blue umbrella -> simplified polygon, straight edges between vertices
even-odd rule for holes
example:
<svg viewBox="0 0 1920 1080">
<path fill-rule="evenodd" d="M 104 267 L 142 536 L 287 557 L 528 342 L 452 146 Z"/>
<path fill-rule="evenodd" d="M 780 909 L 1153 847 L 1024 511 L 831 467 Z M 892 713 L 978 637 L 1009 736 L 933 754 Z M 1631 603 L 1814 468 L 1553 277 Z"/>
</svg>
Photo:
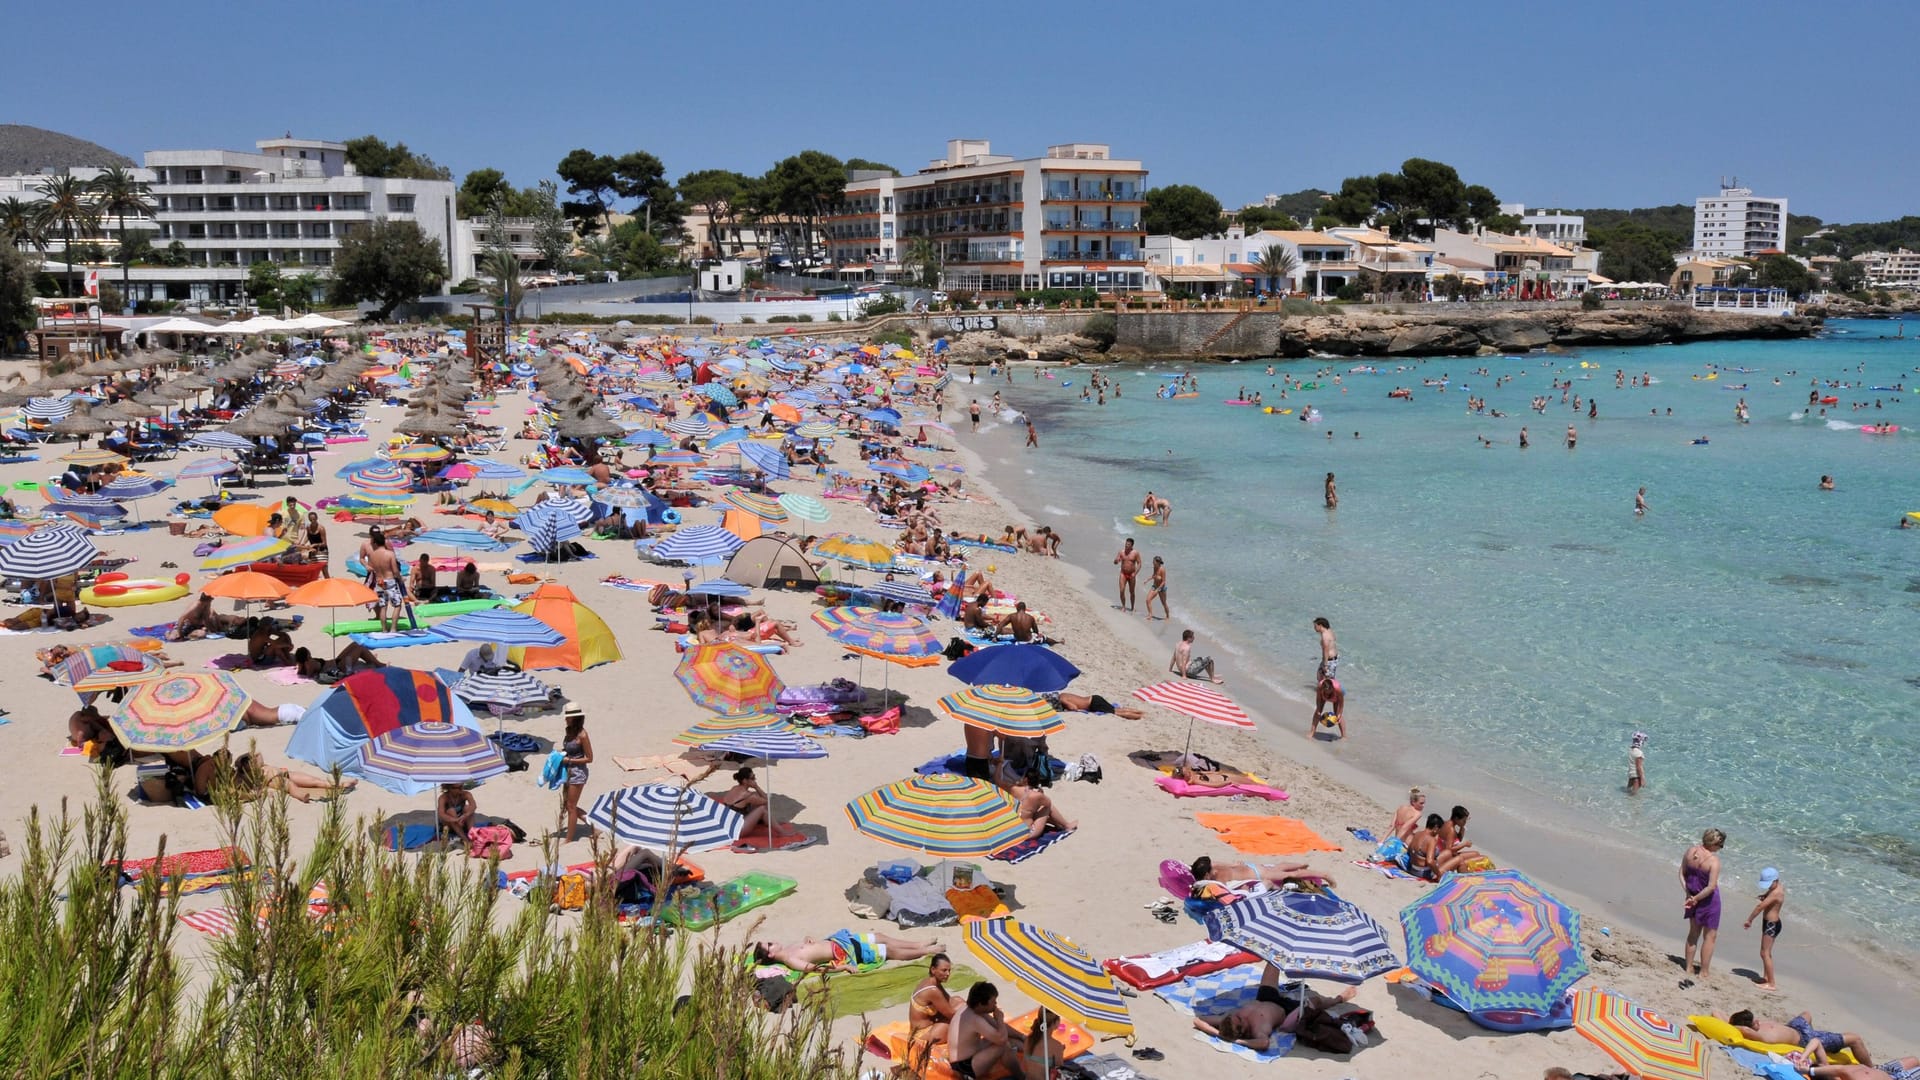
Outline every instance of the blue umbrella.
<svg viewBox="0 0 1920 1080">
<path fill-rule="evenodd" d="M 432 632 L 450 640 L 500 643 L 512 647 L 554 647 L 565 641 L 565 635 L 533 616 L 506 609 L 493 609 L 466 612 L 440 622 L 432 626 Z"/>
<path fill-rule="evenodd" d="M 376 457 L 354 461 L 347 464 L 336 470 L 335 477 L 341 479 L 347 479 L 361 472 L 377 468 L 383 469 L 393 464 L 385 459 Z"/>
<path fill-rule="evenodd" d="M 653 398 L 642 395 L 633 395 L 620 399 L 625 403 L 642 410 L 649 411 L 661 411 L 662 407 L 660 403 Z"/>
<path fill-rule="evenodd" d="M 468 463 L 474 468 L 474 474 L 477 478 L 492 479 L 518 479 L 526 474 L 526 470 L 517 465 L 485 459 L 477 459 Z"/>
<path fill-rule="evenodd" d="M 917 582 L 900 580 L 882 582 L 864 588 L 869 595 L 900 603 L 927 605 L 934 603 L 934 598 L 931 592 Z"/>
<path fill-rule="evenodd" d="M 664 852 L 699 851 L 730 846 L 740 835 L 743 816 L 697 791 L 670 784 L 647 784 L 611 792 L 598 798 L 589 810 L 589 820 L 595 827 L 609 831 L 616 843 L 629 843 Z"/>
<path fill-rule="evenodd" d="M 706 441 L 705 448 L 709 452 L 742 440 L 749 438 L 750 433 L 745 427 L 730 427 L 714 435 Z"/>
<path fill-rule="evenodd" d="M 62 420 L 71 415 L 74 407 L 74 398 L 70 396 L 62 397 L 32 397 L 21 410 L 24 415 L 33 419 L 52 421 Z"/>
<path fill-rule="evenodd" d="M 521 671 L 502 670 L 488 673 L 469 672 L 450 685 L 452 694 L 469 703 L 493 705 L 511 709 L 551 699 L 553 690 L 533 675 Z"/>
<path fill-rule="evenodd" d="M 0 548 L 0 574 L 27 580 L 47 580 L 75 573 L 92 563 L 101 554 L 83 533 L 73 527 L 56 526 L 40 529 Z"/>
<path fill-rule="evenodd" d="M 690 595 L 708 595 L 744 599 L 750 595 L 750 587 L 723 577 L 709 580 L 688 587 L 685 591 Z"/>
<path fill-rule="evenodd" d="M 668 426 L 671 430 L 677 433 L 698 438 L 705 438 L 712 433 L 712 424 L 704 414 L 694 414 L 674 421 Z"/>
<path fill-rule="evenodd" d="M 784 455 L 780 450 L 759 442 L 748 442 L 741 447 L 740 451 L 744 461 L 769 476 L 777 479 L 786 478 L 791 475 L 791 469 Z"/>
<path fill-rule="evenodd" d="M 922 466 L 909 463 L 896 461 L 880 461 L 870 463 L 868 468 L 872 471 L 895 477 L 909 483 L 922 483 L 931 478 L 931 472 Z"/>
<path fill-rule="evenodd" d="M 109 499 L 120 501 L 129 501 L 147 498 L 166 490 L 172 486 L 172 481 L 161 477 L 141 476 L 123 476 L 108 483 L 100 489 L 100 494 Z"/>
<path fill-rule="evenodd" d="M 584 469 L 570 466 L 545 469 L 537 474 L 538 479 L 549 484 L 568 485 L 590 485 L 596 483 L 595 478 Z"/>
<path fill-rule="evenodd" d="M 210 478 L 234 474 L 240 471 L 240 467 L 234 462 L 220 458 L 206 458 L 190 463 L 176 474 L 176 479 Z"/>
<path fill-rule="evenodd" d="M 1045 646 L 1036 644 L 1005 644 L 981 649 L 954 663 L 948 669 L 950 675 L 971 685 L 999 684 L 1015 686 L 1041 693 L 1058 692 L 1081 673 L 1076 666 Z"/>
<path fill-rule="evenodd" d="M 717 383 L 709 383 L 697 388 L 697 392 L 705 396 L 711 401 L 727 407 L 733 407 L 739 405 L 739 399 L 729 388 Z"/>
<path fill-rule="evenodd" d="M 641 429 L 631 432 L 621 440 L 625 446 L 658 446 L 671 445 L 673 441 L 663 433 L 652 429 Z"/>
<path fill-rule="evenodd" d="M 414 542 L 446 546 L 458 550 L 471 550 L 493 552 L 508 550 L 508 545 L 476 529 L 462 528 L 443 528 L 430 530 L 415 535 L 410 539 Z"/>
<path fill-rule="evenodd" d="M 1275 891 L 1252 896 L 1208 911 L 1205 918 L 1210 938 L 1257 954 L 1293 979 L 1317 978 L 1356 984 L 1400 966 L 1379 923 L 1355 906 L 1333 895 Z"/>
<path fill-rule="evenodd" d="M 683 562 L 693 565 L 716 565 L 725 561 L 746 542 L 720 526 L 709 525 L 683 529 L 655 545 L 651 552 L 657 559 Z"/>
<path fill-rule="evenodd" d="M 901 420 L 901 414 L 891 408 L 876 408 L 861 414 L 864 419 L 897 427 Z"/>
</svg>

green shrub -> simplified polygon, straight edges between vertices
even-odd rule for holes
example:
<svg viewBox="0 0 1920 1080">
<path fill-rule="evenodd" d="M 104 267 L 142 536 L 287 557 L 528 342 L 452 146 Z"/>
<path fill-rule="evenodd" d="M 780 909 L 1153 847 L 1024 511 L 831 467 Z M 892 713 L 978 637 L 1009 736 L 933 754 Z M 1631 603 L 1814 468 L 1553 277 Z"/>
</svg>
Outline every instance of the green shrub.
<svg viewBox="0 0 1920 1080">
<path fill-rule="evenodd" d="M 1345 283 L 1336 291 L 1335 296 L 1339 300 L 1349 302 L 1361 302 L 1367 300 L 1368 292 L 1366 285 L 1356 278 Z"/>
<path fill-rule="evenodd" d="M 1581 308 L 1588 311 L 1599 310 L 1604 307 L 1604 303 L 1599 293 L 1591 288 L 1582 292 L 1580 300 Z"/>
<path fill-rule="evenodd" d="M 1113 313 L 1101 312 L 1089 318 L 1080 331 L 1082 335 L 1094 340 L 1103 352 L 1111 347 L 1117 338 L 1117 319 Z"/>
<path fill-rule="evenodd" d="M 800 321 L 796 316 L 790 315 L 778 315 L 767 318 L 766 322 L 770 324 L 777 324 L 794 323 Z"/>
<path fill-rule="evenodd" d="M 830 313 L 828 316 L 828 321 L 832 323 L 839 323 L 845 321 L 840 313 Z"/>
<path fill-rule="evenodd" d="M 902 312 L 906 310 L 905 301 L 897 294 L 884 294 L 865 303 L 862 307 L 862 314 L 867 317 L 874 317 Z"/>
<path fill-rule="evenodd" d="M 1322 308 L 1311 300 L 1294 297 L 1287 297 L 1280 300 L 1280 310 L 1283 314 L 1303 316 L 1318 314 Z"/>
<path fill-rule="evenodd" d="M 748 316 L 742 316 L 739 321 L 741 324 L 754 324 L 758 321 L 754 317 Z M 769 318 L 769 322 L 774 322 L 779 321 L 780 317 Z"/>
<path fill-rule="evenodd" d="M 1098 302 L 1098 293 L 1092 289 L 1078 289 L 1048 288 L 1046 289 L 1022 291 L 1015 294 L 1017 303 L 1025 304 L 1038 300 L 1043 306 L 1048 308 L 1059 307 L 1069 303 L 1077 303 L 1083 306 L 1091 306 Z"/>
<path fill-rule="evenodd" d="M 892 329 L 873 335 L 870 339 L 871 343 L 879 345 L 892 344 L 901 348 L 911 348 L 915 345 L 911 332 L 905 329 Z"/>
</svg>

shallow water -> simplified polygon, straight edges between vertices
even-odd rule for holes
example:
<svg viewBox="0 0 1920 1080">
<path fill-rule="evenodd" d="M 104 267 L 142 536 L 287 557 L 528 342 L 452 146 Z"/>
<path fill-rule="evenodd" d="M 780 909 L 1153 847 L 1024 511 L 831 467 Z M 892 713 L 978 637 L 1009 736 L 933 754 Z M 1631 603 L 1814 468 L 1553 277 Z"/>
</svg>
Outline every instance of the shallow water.
<svg viewBox="0 0 1920 1080">
<path fill-rule="evenodd" d="M 1044 447 L 1038 456 L 1020 449 L 1011 427 L 980 438 L 996 483 L 1064 532 L 1078 562 L 1102 570 L 1124 534 L 1168 561 L 1176 623 L 1195 627 L 1252 704 L 1289 719 L 1303 712 L 1317 649 L 1308 622 L 1326 614 L 1339 634 L 1351 711 L 1390 726 L 1398 740 L 1472 758 L 1579 817 L 1628 828 L 1663 858 L 1713 824 L 1732 834 L 1727 870 L 1740 890 L 1767 864 L 1792 874 L 1799 898 L 1849 929 L 1871 926 L 1882 940 L 1920 940 L 1920 532 L 1894 528 L 1902 512 L 1920 509 L 1914 476 L 1920 408 L 1914 394 L 1865 388 L 1920 384 L 1920 340 L 1882 340 L 1894 322 L 1849 322 L 1812 341 L 1714 344 L 1427 361 L 1321 360 L 1198 366 L 1200 398 L 1158 401 L 1152 392 L 1179 368 L 1165 363 L 1119 368 L 1123 396 L 1098 406 L 1053 382 L 1021 372 L 1008 401 L 1035 417 Z M 1647 731 L 1650 791 L 1631 801 L 1622 794 L 1629 735 Z M 1142 529 L 1131 521 L 1148 487 L 1172 498 L 1172 526 Z M 1320 409 L 1320 422 L 1219 404 L 1245 388 L 1277 407 Z M 1855 383 L 1824 416 L 1806 401 L 1813 377 Z M 1578 417 L 1548 386 L 1557 376 L 1584 399 Z M 1615 369 L 1655 376 L 1647 388 L 1615 388 Z M 1286 373 L 1325 388 L 1278 399 Z M 1326 472 L 1337 473 L 1339 510 L 1321 506 Z M 1901 423 L 1898 435 L 1863 436 L 1861 423 Z M 1469 392 L 1507 418 L 1466 414 Z M 960 400 L 1007 386 L 957 384 Z M 1634 490 L 1644 484 L 1651 513 L 1634 516 Z M 1752 369 L 1706 381 L 1711 365 Z M 1578 449 L 1563 447 L 1567 423 L 1578 422 Z M 1530 397 L 1551 394 L 1545 415 L 1529 411 Z M 1397 385 L 1414 389 L 1411 403 L 1386 398 Z M 1598 398 L 1599 420 L 1585 419 L 1586 397 Z M 1836 477 L 1837 491 L 1817 490 L 1821 473 Z M 1744 396 L 1752 423 L 1732 417 Z M 1524 424 L 1533 447 L 1515 445 Z"/>
</svg>

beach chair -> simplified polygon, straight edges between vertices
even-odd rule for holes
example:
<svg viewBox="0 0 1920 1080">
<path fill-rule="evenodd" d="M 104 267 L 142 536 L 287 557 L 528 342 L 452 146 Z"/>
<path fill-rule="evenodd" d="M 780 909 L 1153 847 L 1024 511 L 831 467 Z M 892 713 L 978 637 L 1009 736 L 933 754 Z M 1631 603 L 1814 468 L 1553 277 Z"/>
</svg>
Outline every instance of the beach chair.
<svg viewBox="0 0 1920 1080">
<path fill-rule="evenodd" d="M 309 484 L 313 482 L 314 473 L 311 455 L 306 453 L 295 453 L 288 456 L 287 480 L 289 484 Z"/>
</svg>

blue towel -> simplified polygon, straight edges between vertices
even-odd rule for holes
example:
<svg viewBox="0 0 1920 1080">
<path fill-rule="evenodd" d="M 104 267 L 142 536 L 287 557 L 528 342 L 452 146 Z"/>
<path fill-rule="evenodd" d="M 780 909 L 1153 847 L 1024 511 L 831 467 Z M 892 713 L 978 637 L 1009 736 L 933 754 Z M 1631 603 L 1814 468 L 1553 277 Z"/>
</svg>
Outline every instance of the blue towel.
<svg viewBox="0 0 1920 1080">
<path fill-rule="evenodd" d="M 408 824 L 403 826 L 389 827 L 386 832 L 386 846 L 391 850 L 414 850 L 425 847 L 437 837 L 437 826 L 425 824 Z"/>
<path fill-rule="evenodd" d="M 578 555 L 573 555 L 563 560 L 550 559 L 547 555 L 540 552 L 532 552 L 522 553 L 515 556 L 516 560 L 523 563 L 571 562 L 598 558 L 595 554 L 589 551 Z"/>
<path fill-rule="evenodd" d="M 1347 831 L 1357 839 L 1364 842 L 1371 843 L 1379 843 L 1379 839 L 1371 833 L 1370 829 L 1364 828 L 1348 827 Z"/>
<path fill-rule="evenodd" d="M 502 751 L 527 752 L 533 752 L 539 749 L 539 741 L 532 736 L 521 732 L 504 732 L 499 734 L 489 735 L 489 739 L 495 740 Z"/>
<path fill-rule="evenodd" d="M 540 785 L 550 790 L 560 790 L 564 780 L 566 769 L 564 764 L 565 752 L 557 749 L 549 754 L 541 772 Z"/>
<path fill-rule="evenodd" d="M 1196 976 L 1156 989 L 1154 993 L 1178 1010 L 1197 1017 L 1216 1017 L 1255 1000 L 1260 985 L 1262 968 L 1254 965 L 1242 965 L 1201 976 Z M 1257 1051 L 1195 1032 L 1195 1038 L 1219 1050 L 1262 1062 L 1275 1060 L 1286 1055 L 1294 1045 L 1294 1036 L 1275 1033 L 1267 1051 Z"/>
</svg>

